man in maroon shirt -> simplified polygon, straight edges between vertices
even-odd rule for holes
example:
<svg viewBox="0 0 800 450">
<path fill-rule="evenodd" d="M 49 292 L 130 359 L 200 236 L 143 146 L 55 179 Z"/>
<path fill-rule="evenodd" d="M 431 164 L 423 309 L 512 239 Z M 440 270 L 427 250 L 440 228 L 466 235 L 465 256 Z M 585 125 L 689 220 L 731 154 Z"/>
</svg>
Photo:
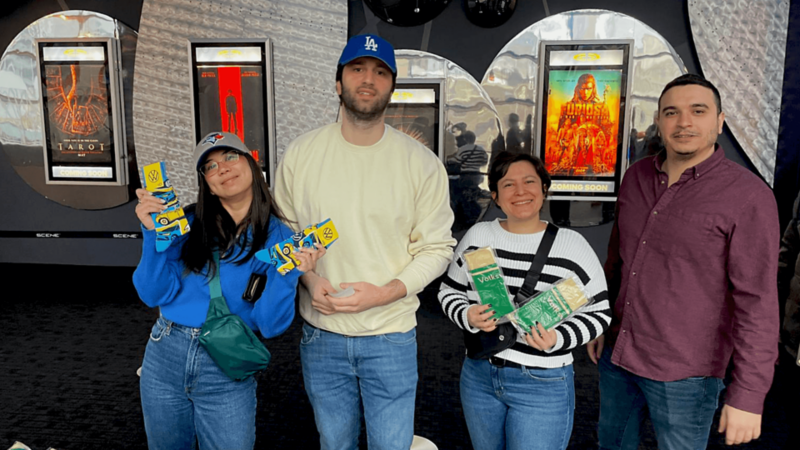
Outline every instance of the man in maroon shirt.
<svg viewBox="0 0 800 450">
<path fill-rule="evenodd" d="M 605 269 L 615 313 L 605 349 L 602 337 L 587 346 L 591 359 L 599 365 L 601 402 L 599 426 L 600 449 L 637 449 L 646 405 L 654 426 L 660 449 L 705 449 L 728 363 L 734 362 L 718 429 L 729 445 L 748 442 L 759 437 L 764 399 L 771 385 L 777 353 L 778 325 L 777 266 L 780 237 L 776 204 L 771 190 L 753 173 L 726 159 L 716 140 L 725 119 L 717 89 L 702 77 L 687 74 L 672 81 L 664 89 L 659 100 L 657 123 L 666 151 L 633 164 L 626 173 L 620 191 L 617 219 L 613 229 Z"/>
</svg>

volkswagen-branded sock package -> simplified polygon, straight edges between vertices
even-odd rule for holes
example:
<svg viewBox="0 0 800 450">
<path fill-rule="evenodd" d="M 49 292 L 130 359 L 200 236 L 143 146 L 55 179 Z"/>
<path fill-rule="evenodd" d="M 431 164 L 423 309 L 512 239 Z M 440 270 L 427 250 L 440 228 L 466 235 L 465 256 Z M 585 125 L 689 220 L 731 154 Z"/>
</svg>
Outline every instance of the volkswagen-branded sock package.
<svg viewBox="0 0 800 450">
<path fill-rule="evenodd" d="M 546 330 L 550 330 L 574 314 L 580 309 L 592 303 L 593 299 L 588 294 L 578 276 L 574 274 L 570 277 L 562 279 L 555 283 L 553 287 L 530 298 L 525 303 L 509 316 L 510 320 L 524 333 L 530 332 L 531 327 L 535 327 L 536 323 L 540 323 Z"/>
<path fill-rule="evenodd" d="M 327 219 L 315 225 L 310 225 L 301 231 L 294 234 L 290 237 L 268 249 L 262 250 L 256 253 L 256 256 L 259 260 L 273 264 L 281 275 L 285 275 L 300 265 L 300 261 L 294 256 L 294 252 L 302 247 L 312 248 L 318 243 L 327 248 L 340 237 L 331 219 Z"/>
<path fill-rule="evenodd" d="M 159 213 L 152 213 L 156 234 L 156 251 L 161 252 L 167 249 L 174 240 L 190 231 L 190 226 L 180 203 L 168 177 L 164 161 L 143 166 L 142 171 L 142 185 L 154 196 L 164 201 L 166 209 Z"/>
<path fill-rule="evenodd" d="M 496 255 L 492 247 L 484 247 L 462 254 L 467 265 L 472 283 L 480 299 L 482 305 L 491 304 L 494 312 L 493 318 L 500 320 L 516 309 L 511 299 L 503 277 L 502 271 L 496 261 Z"/>
</svg>

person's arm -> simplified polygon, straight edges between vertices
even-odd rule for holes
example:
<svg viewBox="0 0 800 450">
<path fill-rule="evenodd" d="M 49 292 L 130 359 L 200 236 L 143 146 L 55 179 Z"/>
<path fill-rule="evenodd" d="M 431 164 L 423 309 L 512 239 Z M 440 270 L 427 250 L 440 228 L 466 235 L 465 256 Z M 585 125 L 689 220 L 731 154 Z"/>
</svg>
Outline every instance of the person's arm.
<svg viewBox="0 0 800 450">
<path fill-rule="evenodd" d="M 572 243 L 575 249 L 575 255 L 573 260 L 583 272 L 578 275 L 585 287 L 588 294 L 595 301 L 591 304 L 586 306 L 557 326 L 553 329 L 556 333 L 556 341 L 552 347 L 539 349 L 548 353 L 573 349 L 580 346 L 585 345 L 601 336 L 609 327 L 612 315 L 608 300 L 608 293 L 603 268 L 590 245 L 581 236 L 575 236 L 576 240 Z"/>
<path fill-rule="evenodd" d="M 250 315 L 251 319 L 256 325 L 263 337 L 270 338 L 281 334 L 288 328 L 294 318 L 295 310 L 294 302 L 298 280 L 303 273 L 296 269 L 290 271 L 284 275 L 279 274 L 275 265 L 258 261 L 254 261 L 254 266 L 258 267 L 265 271 L 266 277 L 266 285 L 260 298 L 255 303 Z M 292 231 L 273 216 L 270 222 L 269 237 L 263 248 L 269 248 L 292 235 Z"/>
<path fill-rule="evenodd" d="M 733 363 L 732 380 L 727 390 L 725 407 L 722 412 L 719 431 L 726 433 L 726 443 L 746 442 L 759 436 L 764 401 L 771 384 L 777 357 L 778 323 L 777 275 L 778 253 L 780 236 L 777 209 L 772 193 L 766 187 L 754 191 L 750 198 L 743 202 L 730 235 L 727 268 L 733 306 Z"/>
<path fill-rule="evenodd" d="M 356 292 L 353 296 L 341 298 L 332 298 L 325 295 L 320 301 L 330 303 L 334 312 L 357 313 L 376 307 L 383 306 L 418 293 L 436 278 L 444 272 L 453 254 L 452 248 L 456 243 L 451 234 L 450 228 L 454 219 L 449 203 L 449 187 L 447 175 L 443 165 L 437 163 L 429 173 L 425 176 L 416 191 L 414 216 L 415 220 L 409 238 L 408 253 L 413 259 L 395 278 L 381 287 L 368 282 L 341 283 L 340 288 L 345 289 L 352 287 Z M 316 308 L 325 315 L 325 310 Z"/>
<path fill-rule="evenodd" d="M 420 292 L 436 278 L 443 274 L 451 260 L 456 242 L 453 238 L 450 229 L 455 219 L 449 201 L 449 184 L 447 174 L 443 165 L 437 163 L 436 170 L 423 180 L 416 193 L 414 217 L 416 222 L 410 233 L 408 251 L 413 259 L 395 279 L 401 282 L 407 291 L 404 296 L 414 295 Z"/>
<path fill-rule="evenodd" d="M 454 258 L 448 269 L 447 274 L 440 286 L 438 298 L 445 315 L 461 329 L 474 333 L 482 330 L 488 332 L 496 329 L 496 321 L 492 318 L 494 313 L 491 309 L 491 305 L 481 305 L 476 301 L 470 302 L 468 295 L 470 290 L 469 277 L 466 266 L 462 256 L 465 249 L 469 249 L 471 240 L 469 231 L 464 237 L 456 250 Z"/>
<path fill-rule="evenodd" d="M 137 189 L 136 192 L 139 202 L 136 207 L 135 212 L 140 221 L 143 236 L 142 253 L 140 261 L 133 275 L 133 283 L 142 301 L 150 307 L 154 307 L 167 304 L 174 300 L 181 288 L 183 265 L 180 260 L 180 250 L 188 235 L 179 237 L 163 252 L 156 252 L 156 236 L 155 227 L 151 214 L 160 212 L 165 208 L 163 202 L 144 189 Z"/>
<path fill-rule="evenodd" d="M 781 305 L 785 305 L 790 293 L 790 288 L 791 280 L 795 272 L 795 265 L 800 254 L 800 234 L 798 234 L 798 209 L 800 205 L 800 194 L 794 202 L 792 219 L 785 230 L 781 239 L 778 264 L 778 298 Z M 783 308 L 779 308 L 782 318 L 783 316 Z"/>
</svg>

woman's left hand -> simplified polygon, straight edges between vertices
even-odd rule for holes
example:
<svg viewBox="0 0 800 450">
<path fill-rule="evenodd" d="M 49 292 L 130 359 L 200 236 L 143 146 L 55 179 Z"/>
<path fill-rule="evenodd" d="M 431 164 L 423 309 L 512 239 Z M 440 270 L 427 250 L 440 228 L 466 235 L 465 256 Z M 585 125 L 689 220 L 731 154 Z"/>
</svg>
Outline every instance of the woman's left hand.
<svg viewBox="0 0 800 450">
<path fill-rule="evenodd" d="M 304 273 L 315 270 L 317 260 L 325 255 L 326 251 L 325 247 L 317 242 L 314 249 L 305 247 L 296 250 L 293 254 L 300 262 L 300 264 L 297 268 L 299 271 Z"/>
<path fill-rule="evenodd" d="M 535 327 L 531 327 L 530 333 L 525 335 L 525 339 L 529 346 L 541 351 L 546 351 L 552 348 L 557 343 L 557 332 L 553 329 L 547 330 L 538 322 Z"/>
</svg>

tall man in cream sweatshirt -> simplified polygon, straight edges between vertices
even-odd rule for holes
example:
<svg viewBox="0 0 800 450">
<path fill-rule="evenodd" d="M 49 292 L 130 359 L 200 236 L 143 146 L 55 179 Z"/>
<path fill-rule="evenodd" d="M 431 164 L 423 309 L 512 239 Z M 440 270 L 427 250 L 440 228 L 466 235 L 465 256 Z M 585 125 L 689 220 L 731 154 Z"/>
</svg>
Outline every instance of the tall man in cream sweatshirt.
<svg viewBox="0 0 800 450">
<path fill-rule="evenodd" d="M 341 236 L 313 271 L 300 278 L 305 288 L 300 290 L 300 312 L 305 321 L 301 343 L 301 357 L 305 386 L 314 411 L 322 449 L 357 449 L 361 421 L 359 405 L 363 402 L 369 448 L 408 450 L 413 438 L 414 407 L 417 379 L 416 314 L 419 304 L 416 294 L 447 269 L 455 242 L 449 230 L 453 222 L 446 171 L 437 157 L 420 143 L 384 123 L 384 113 L 394 89 L 396 74 L 394 50 L 388 42 L 375 35 L 361 35 L 350 39 L 339 60 L 335 86 L 344 110 L 342 122 L 328 125 L 299 137 L 288 146 L 276 176 L 275 196 L 281 210 L 296 228 L 331 218 Z M 339 298 L 329 295 L 351 288 L 356 292 L 351 296 Z"/>
</svg>

